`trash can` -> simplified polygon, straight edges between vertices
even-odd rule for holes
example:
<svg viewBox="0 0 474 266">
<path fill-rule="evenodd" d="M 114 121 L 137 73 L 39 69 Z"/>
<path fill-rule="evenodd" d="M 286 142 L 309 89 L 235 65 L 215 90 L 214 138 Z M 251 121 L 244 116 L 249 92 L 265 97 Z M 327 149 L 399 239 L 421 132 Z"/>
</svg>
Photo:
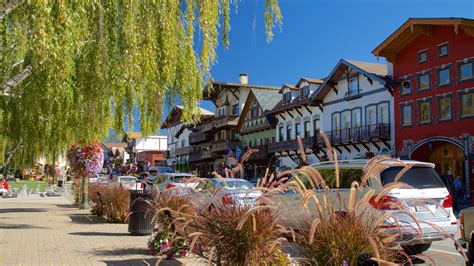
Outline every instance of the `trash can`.
<svg viewBox="0 0 474 266">
<path fill-rule="evenodd" d="M 142 236 L 145 235 L 151 235 L 153 231 L 154 227 L 152 220 L 154 215 L 149 204 L 145 201 L 150 201 L 154 200 L 154 196 L 150 193 L 144 190 L 129 190 L 130 194 L 130 214 L 128 218 L 128 231 L 132 235 Z"/>
<path fill-rule="evenodd" d="M 63 180 L 58 180 L 58 185 L 57 185 L 60 189 L 63 185 Z"/>
</svg>

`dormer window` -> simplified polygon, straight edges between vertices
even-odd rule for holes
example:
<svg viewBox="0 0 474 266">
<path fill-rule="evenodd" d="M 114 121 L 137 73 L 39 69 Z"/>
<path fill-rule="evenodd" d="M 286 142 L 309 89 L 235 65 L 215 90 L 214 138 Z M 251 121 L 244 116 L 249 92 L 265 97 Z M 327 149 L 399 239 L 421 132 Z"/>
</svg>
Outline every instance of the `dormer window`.
<svg viewBox="0 0 474 266">
<path fill-rule="evenodd" d="M 304 86 L 302 89 L 302 95 L 303 97 L 307 97 L 309 95 L 310 91 L 310 87 L 308 86 Z"/>
<path fill-rule="evenodd" d="M 252 103 L 251 112 L 251 118 L 255 118 L 259 116 L 259 110 L 258 106 L 257 101 L 255 98 Z"/>
<path fill-rule="evenodd" d="M 287 92 L 283 94 L 283 100 L 285 103 L 289 103 L 291 100 L 291 92 Z"/>
<path fill-rule="evenodd" d="M 348 96 L 353 96 L 359 94 L 359 82 L 358 77 L 354 77 L 354 78 L 349 79 L 348 88 Z"/>
</svg>

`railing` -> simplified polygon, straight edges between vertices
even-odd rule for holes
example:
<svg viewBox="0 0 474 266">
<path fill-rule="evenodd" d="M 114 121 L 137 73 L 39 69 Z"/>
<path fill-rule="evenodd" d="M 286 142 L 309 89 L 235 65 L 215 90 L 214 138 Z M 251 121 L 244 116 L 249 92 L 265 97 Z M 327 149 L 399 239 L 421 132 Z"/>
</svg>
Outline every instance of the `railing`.
<svg viewBox="0 0 474 266">
<path fill-rule="evenodd" d="M 381 123 L 377 124 L 339 130 L 328 132 L 326 134 L 332 144 L 356 143 L 361 142 L 372 140 L 390 140 L 390 125 L 387 123 Z"/>
<path fill-rule="evenodd" d="M 231 116 L 227 116 L 217 117 L 214 119 L 202 124 L 202 132 L 205 132 L 210 131 L 214 129 L 217 129 L 228 126 L 236 126 L 238 122 L 239 116 L 233 115 L 229 115 Z"/>
<path fill-rule="evenodd" d="M 192 146 L 187 146 L 189 147 L 176 148 L 175 153 L 176 156 L 180 156 L 182 155 L 189 154 L 192 150 Z"/>
<path fill-rule="evenodd" d="M 188 162 L 189 160 L 189 162 L 193 162 L 200 161 L 202 157 L 202 153 L 201 150 L 196 150 L 198 151 L 191 151 L 189 154 Z"/>
<path fill-rule="evenodd" d="M 211 150 L 202 150 L 201 154 L 201 158 L 204 159 L 212 158 L 212 155 Z"/>
<path fill-rule="evenodd" d="M 294 151 L 299 150 L 299 145 L 297 140 L 293 140 L 289 140 L 281 142 L 276 142 L 268 145 L 268 153 L 280 152 L 285 151 L 289 151 L 293 150 Z M 316 146 L 317 142 L 316 138 L 312 137 L 309 137 L 301 139 L 303 144 L 304 148 L 311 148 Z"/>
<path fill-rule="evenodd" d="M 235 146 L 240 145 L 240 141 L 234 140 L 220 140 L 222 141 L 218 141 L 212 144 L 211 149 L 212 152 L 226 151 L 229 148 L 235 148 Z"/>
<path fill-rule="evenodd" d="M 189 142 L 190 144 L 202 142 L 207 140 L 207 134 L 203 132 L 192 132 L 189 136 Z"/>
</svg>

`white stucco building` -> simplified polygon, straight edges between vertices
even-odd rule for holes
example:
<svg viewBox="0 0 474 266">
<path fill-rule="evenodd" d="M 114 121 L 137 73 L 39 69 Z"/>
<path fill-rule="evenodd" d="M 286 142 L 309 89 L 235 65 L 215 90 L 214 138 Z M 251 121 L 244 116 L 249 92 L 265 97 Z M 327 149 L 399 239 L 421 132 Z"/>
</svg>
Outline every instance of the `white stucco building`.
<svg viewBox="0 0 474 266">
<path fill-rule="evenodd" d="M 337 64 L 316 93 L 311 96 L 310 104 L 319 108 L 322 113 L 320 121 L 321 125 L 321 131 L 325 133 L 329 139 L 333 148 L 337 151 L 338 158 L 343 160 L 369 157 L 373 155 L 382 154 L 390 155 L 393 149 L 394 137 L 393 88 L 392 83 L 387 71 L 387 65 L 353 61 L 341 59 Z M 320 152 L 326 154 L 326 147 L 320 145 Z"/>
</svg>

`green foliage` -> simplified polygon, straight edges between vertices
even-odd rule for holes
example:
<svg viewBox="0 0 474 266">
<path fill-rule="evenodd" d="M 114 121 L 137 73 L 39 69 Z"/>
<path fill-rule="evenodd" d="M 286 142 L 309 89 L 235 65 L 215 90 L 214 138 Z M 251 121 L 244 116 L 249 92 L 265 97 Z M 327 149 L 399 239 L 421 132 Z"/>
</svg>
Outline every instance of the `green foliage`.
<svg viewBox="0 0 474 266">
<path fill-rule="evenodd" d="M 37 156 L 45 155 L 53 160 L 74 142 L 89 142 L 102 139 L 112 127 L 119 132 L 124 129 L 124 115 L 131 119 L 135 106 L 140 110 L 140 126 L 145 136 L 158 130 L 165 104 L 173 104 L 178 97 L 184 104 L 183 120 L 192 122 L 200 118 L 198 104 L 202 97 L 202 89 L 210 77 L 210 69 L 216 61 L 220 21 L 222 21 L 222 38 L 225 46 L 229 45 L 228 34 L 230 27 L 230 0 L 171 0 L 153 1 L 97 0 L 49 1 L 31 0 L 20 4 L 0 20 L 0 84 L 4 83 L 28 67 L 32 68 L 30 76 L 15 86 L 2 89 L 0 100 L 0 135 L 10 143 L 22 143 L 21 164 L 32 163 Z M 265 22 L 268 40 L 272 40 L 274 23 L 281 24 L 281 15 L 277 0 L 266 0 Z"/>
</svg>

